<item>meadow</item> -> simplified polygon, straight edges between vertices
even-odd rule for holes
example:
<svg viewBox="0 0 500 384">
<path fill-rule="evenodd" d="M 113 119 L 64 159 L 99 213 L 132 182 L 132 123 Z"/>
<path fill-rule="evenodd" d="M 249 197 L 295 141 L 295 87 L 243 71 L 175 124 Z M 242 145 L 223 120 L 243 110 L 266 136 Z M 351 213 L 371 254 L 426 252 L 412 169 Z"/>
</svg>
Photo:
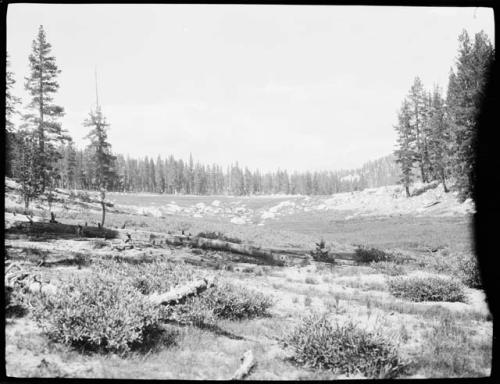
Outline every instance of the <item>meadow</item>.
<svg viewBox="0 0 500 384">
<path fill-rule="evenodd" d="M 482 289 L 475 279 L 471 216 L 466 214 L 440 215 L 401 214 L 390 212 L 385 215 L 356 215 L 356 210 L 314 209 L 314 204 L 321 205 L 327 197 L 279 196 L 245 198 L 221 196 L 160 196 L 140 194 L 109 194 L 114 206 L 106 215 L 106 227 L 131 232 L 134 248 L 122 250 L 126 245 L 122 239 L 96 239 L 6 235 L 6 263 L 17 263 L 39 281 L 59 288 L 56 297 L 32 292 L 27 285 L 18 284 L 12 298 L 12 309 L 6 320 L 6 366 L 8 376 L 25 377 L 144 378 L 151 379 L 229 379 L 239 367 L 245 351 L 252 351 L 256 363 L 246 376 L 250 379 L 284 380 L 395 377 L 485 377 L 491 372 L 492 320 Z M 262 260 L 226 252 L 177 246 L 147 245 L 137 240 L 133 231 L 196 236 L 201 233 L 248 244 L 306 250 L 310 257 L 289 260 L 283 265 L 273 265 Z M 215 279 L 213 287 L 179 305 L 152 307 L 144 300 L 151 294 L 164 292 L 198 278 Z M 54 208 L 61 223 L 76 224 L 99 222 L 101 215 L 98 205 L 85 207 L 67 201 Z M 158 215 L 154 211 L 138 212 L 137 207 L 163 207 L 173 203 L 180 208 Z M 33 217 L 48 218 L 42 201 L 32 208 Z M 330 258 L 327 263 L 316 257 L 321 239 Z M 237 214 L 250 217 L 244 222 L 231 222 Z M 7 212 L 20 211 L 12 204 L 5 207 Z M 17 201 L 16 193 L 11 192 L 11 201 Z M 75 306 L 77 300 L 88 304 Z"/>
</svg>

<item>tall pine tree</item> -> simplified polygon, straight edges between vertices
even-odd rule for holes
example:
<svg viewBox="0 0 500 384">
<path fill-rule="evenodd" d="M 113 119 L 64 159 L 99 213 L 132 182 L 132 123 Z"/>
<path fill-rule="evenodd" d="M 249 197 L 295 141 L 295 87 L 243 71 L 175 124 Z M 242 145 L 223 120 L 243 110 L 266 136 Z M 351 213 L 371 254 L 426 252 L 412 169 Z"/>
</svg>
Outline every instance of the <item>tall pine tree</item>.
<svg viewBox="0 0 500 384">
<path fill-rule="evenodd" d="M 55 62 L 55 57 L 51 55 L 51 44 L 47 42 L 44 28 L 40 26 L 37 36 L 32 45 L 32 52 L 29 57 L 30 74 L 26 78 L 25 88 L 31 96 L 31 101 L 27 107 L 30 112 L 24 115 L 26 126 L 36 132 L 36 161 L 39 166 L 39 174 L 35 175 L 34 181 L 40 182 L 42 193 L 47 187 L 52 188 L 54 184 L 54 180 L 58 172 L 55 165 L 62 156 L 59 150 L 60 144 L 69 139 L 58 120 L 64 113 L 63 108 L 53 103 L 53 99 L 59 87 L 56 76 L 61 72 Z"/>
<path fill-rule="evenodd" d="M 472 196 L 475 183 L 474 167 L 475 163 L 474 149 L 477 131 L 477 120 L 482 101 L 489 68 L 494 56 L 493 46 L 484 32 L 476 33 L 473 43 L 465 29 L 459 37 L 459 49 L 455 72 L 450 75 L 447 99 L 447 111 L 453 134 L 453 143 L 455 155 L 453 173 L 456 180 L 456 185 L 460 193 L 460 197 L 464 199 Z"/>
<path fill-rule="evenodd" d="M 416 147 L 416 133 L 412 125 L 412 114 L 413 112 L 412 107 L 408 101 L 404 100 L 398 115 L 398 124 L 395 128 L 397 132 L 398 136 L 397 140 L 399 147 L 395 152 L 396 162 L 400 164 L 401 170 L 401 177 L 400 181 L 405 188 L 406 196 L 410 198 L 410 186 L 413 181 L 413 168 L 415 160 L 417 159 L 415 145 Z"/>
<path fill-rule="evenodd" d="M 425 124 L 428 104 L 426 101 L 426 94 L 422 83 L 419 77 L 416 77 L 408 95 L 409 106 L 411 113 L 411 125 L 415 135 L 416 144 L 417 162 L 419 166 L 422 183 L 428 182 L 428 172 L 429 164 L 427 142 L 425 128 Z"/>
<path fill-rule="evenodd" d="M 449 169 L 451 165 L 450 150 L 450 142 L 451 138 L 449 126 L 446 121 L 445 116 L 445 105 L 439 87 L 436 86 L 433 91 L 429 111 L 429 117 L 427 122 L 428 126 L 428 137 L 429 159 L 432 166 L 432 175 L 434 179 L 440 180 L 443 185 L 444 191 L 449 192 L 446 183 L 446 179 L 449 175 Z"/>
</svg>

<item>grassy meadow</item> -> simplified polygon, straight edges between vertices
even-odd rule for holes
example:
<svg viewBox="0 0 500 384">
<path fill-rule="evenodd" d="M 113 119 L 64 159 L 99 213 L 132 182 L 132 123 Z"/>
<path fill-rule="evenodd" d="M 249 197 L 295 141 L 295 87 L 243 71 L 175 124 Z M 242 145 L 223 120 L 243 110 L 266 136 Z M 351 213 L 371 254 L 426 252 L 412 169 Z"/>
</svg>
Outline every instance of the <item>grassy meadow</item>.
<svg viewBox="0 0 500 384">
<path fill-rule="evenodd" d="M 470 282 L 472 252 L 471 217 L 466 215 L 438 216 L 395 215 L 347 217 L 354 212 L 327 210 L 282 214 L 259 225 L 250 223 L 236 224 L 223 215 L 170 214 L 159 217 L 126 210 L 127 206 L 161 206 L 173 201 L 179 206 L 211 205 L 214 200 L 237 207 L 243 204 L 253 210 L 263 210 L 294 198 L 288 197 L 255 198 L 134 195 L 112 194 L 115 209 L 106 214 L 106 227 L 111 228 L 179 234 L 219 233 L 245 243 L 269 247 L 298 248 L 313 252 L 322 238 L 334 262 L 322 262 L 310 257 L 282 266 L 270 265 L 256 259 L 218 251 L 169 246 L 161 247 L 134 243 L 135 249 L 118 252 L 123 240 L 49 238 L 26 236 L 6 236 L 6 261 L 18 263 L 38 280 L 62 288 L 55 297 L 31 292 L 20 284 L 12 294 L 12 309 L 6 319 L 6 367 L 8 376 L 155 379 L 230 379 L 241 363 L 240 358 L 248 349 L 254 353 L 255 365 L 246 377 L 255 380 L 282 380 L 397 377 L 485 377 L 491 372 L 492 320 L 481 288 Z M 200 277 L 215 278 L 215 286 L 177 306 L 151 307 L 144 298 L 154 292 L 162 293 Z M 67 203 L 65 208 L 57 207 L 57 221 L 70 224 L 100 222 L 100 209 L 82 209 Z M 124 255 L 142 251 L 143 258 L 130 263 Z M 46 209 L 33 207 L 33 216 L 47 217 Z M 360 259 L 361 249 L 365 249 L 365 257 Z M 340 255 L 352 256 L 346 262 Z M 5 212 L 17 210 L 11 206 Z"/>
</svg>

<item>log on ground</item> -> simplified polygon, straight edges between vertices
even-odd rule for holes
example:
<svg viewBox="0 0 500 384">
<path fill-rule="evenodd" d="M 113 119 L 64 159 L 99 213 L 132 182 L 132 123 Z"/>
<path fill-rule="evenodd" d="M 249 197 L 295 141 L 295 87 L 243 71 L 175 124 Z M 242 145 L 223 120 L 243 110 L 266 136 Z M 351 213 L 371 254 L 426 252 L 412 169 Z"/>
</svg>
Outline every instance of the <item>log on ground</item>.
<svg viewBox="0 0 500 384">
<path fill-rule="evenodd" d="M 248 350 L 249 351 L 246 351 L 241 359 L 242 362 L 240 367 L 238 369 L 234 374 L 231 380 L 241 380 L 245 378 L 250 372 L 253 367 L 255 366 L 255 362 L 252 351 Z"/>
<path fill-rule="evenodd" d="M 162 294 L 152 293 L 154 294 L 149 295 L 148 300 L 152 303 L 158 305 L 169 305 L 180 304 L 184 302 L 187 298 L 193 296 L 198 295 L 210 287 L 214 285 L 213 281 L 203 278 L 205 279 L 196 280 L 187 284 L 173 289 L 166 293 Z"/>
<path fill-rule="evenodd" d="M 69 238 L 76 237 L 89 237 L 93 238 L 97 237 L 101 238 L 112 239 L 118 237 L 118 232 L 112 229 L 68 224 L 57 223 L 39 222 L 25 223 L 27 222 L 16 222 L 13 226 L 7 229 L 5 233 L 24 233 L 33 235 L 34 234 L 55 234 L 62 235 Z"/>
</svg>

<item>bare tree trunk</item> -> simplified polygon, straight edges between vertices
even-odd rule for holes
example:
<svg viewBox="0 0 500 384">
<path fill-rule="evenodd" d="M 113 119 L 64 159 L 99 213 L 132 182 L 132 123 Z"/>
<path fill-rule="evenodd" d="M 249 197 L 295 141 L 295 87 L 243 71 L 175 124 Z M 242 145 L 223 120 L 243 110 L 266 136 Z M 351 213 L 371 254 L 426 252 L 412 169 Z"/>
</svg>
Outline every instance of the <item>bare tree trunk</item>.
<svg viewBox="0 0 500 384">
<path fill-rule="evenodd" d="M 102 212 L 102 216 L 101 227 L 104 227 L 105 217 L 105 189 L 101 189 L 101 198 Z"/>
</svg>

